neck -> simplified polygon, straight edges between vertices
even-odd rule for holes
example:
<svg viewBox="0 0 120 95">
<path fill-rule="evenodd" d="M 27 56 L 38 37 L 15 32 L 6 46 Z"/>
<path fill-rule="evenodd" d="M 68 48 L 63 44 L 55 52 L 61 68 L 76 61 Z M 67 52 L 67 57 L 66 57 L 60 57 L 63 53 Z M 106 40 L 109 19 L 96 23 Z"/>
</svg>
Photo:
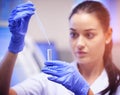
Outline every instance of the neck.
<svg viewBox="0 0 120 95">
<path fill-rule="evenodd" d="M 96 62 L 98 63 L 90 64 L 91 63 L 87 64 L 78 64 L 78 68 L 80 72 L 86 80 L 90 85 L 96 80 L 103 70 L 104 69 L 104 65 L 103 62 Z"/>
</svg>

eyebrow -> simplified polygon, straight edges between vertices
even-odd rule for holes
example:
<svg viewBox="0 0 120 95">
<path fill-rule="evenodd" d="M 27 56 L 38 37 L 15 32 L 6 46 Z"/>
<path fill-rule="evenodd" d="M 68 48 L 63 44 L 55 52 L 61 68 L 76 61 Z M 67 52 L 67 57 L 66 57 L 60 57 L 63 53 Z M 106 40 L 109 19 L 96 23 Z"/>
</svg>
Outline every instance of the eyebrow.
<svg viewBox="0 0 120 95">
<path fill-rule="evenodd" d="M 86 31 L 97 30 L 95 29 L 87 29 L 84 31 L 88 32 Z"/>
<path fill-rule="evenodd" d="M 77 30 L 73 28 L 69 28 L 71 29 L 70 30 L 75 31 Z"/>
<path fill-rule="evenodd" d="M 84 31 L 86 32 L 91 31 L 97 30 L 95 29 L 85 29 Z M 76 32 L 76 29 L 72 28 L 69 29 Z"/>
</svg>

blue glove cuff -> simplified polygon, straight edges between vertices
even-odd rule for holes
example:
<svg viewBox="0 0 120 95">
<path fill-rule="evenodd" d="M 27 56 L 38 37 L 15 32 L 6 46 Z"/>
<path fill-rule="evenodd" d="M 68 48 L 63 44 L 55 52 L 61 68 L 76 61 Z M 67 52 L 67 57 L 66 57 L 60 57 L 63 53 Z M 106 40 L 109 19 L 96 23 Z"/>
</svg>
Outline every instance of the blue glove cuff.
<svg viewBox="0 0 120 95">
<path fill-rule="evenodd" d="M 8 49 L 9 51 L 16 54 L 21 51 L 22 51 L 25 44 L 24 41 L 24 36 L 19 36 L 21 35 L 17 36 L 12 36 L 11 39 Z"/>
<path fill-rule="evenodd" d="M 76 90 L 74 91 L 75 93 L 75 95 L 88 95 L 88 92 L 90 88 L 89 85 L 85 84 L 84 83 L 84 87 L 83 85 L 79 85 L 79 87 L 74 89 Z"/>
<path fill-rule="evenodd" d="M 75 94 L 76 95 L 88 95 L 88 90 L 89 92 L 90 87 L 86 80 L 83 78 L 84 77 L 80 75 L 80 77 L 78 79 L 74 80 L 75 84 L 78 84 L 72 87 L 73 91 Z"/>
</svg>

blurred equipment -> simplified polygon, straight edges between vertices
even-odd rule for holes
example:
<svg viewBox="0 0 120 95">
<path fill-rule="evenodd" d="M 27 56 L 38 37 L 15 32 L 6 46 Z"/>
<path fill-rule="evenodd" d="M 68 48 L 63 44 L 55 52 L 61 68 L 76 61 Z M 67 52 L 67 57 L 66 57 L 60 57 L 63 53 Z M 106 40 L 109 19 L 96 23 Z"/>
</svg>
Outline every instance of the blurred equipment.
<svg viewBox="0 0 120 95">
<path fill-rule="evenodd" d="M 45 60 L 44 56 L 37 45 L 36 44 L 33 40 L 28 37 L 26 37 L 25 41 L 25 45 L 24 50 L 20 53 L 19 53 L 16 63 L 13 73 L 13 74 L 11 82 L 11 86 L 12 86 L 18 83 L 19 82 L 20 82 L 26 79 L 27 78 L 32 76 L 40 72 L 42 67 L 44 66 L 44 62 Z"/>
</svg>

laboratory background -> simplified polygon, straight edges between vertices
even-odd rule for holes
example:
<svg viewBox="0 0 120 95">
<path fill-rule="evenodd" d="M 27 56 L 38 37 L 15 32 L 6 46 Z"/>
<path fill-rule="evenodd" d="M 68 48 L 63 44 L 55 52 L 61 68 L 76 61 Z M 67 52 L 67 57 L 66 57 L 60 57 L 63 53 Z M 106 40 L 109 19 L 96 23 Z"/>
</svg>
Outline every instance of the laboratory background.
<svg viewBox="0 0 120 95">
<path fill-rule="evenodd" d="M 32 76 L 40 72 L 42 67 L 44 66 L 44 62 L 47 58 L 47 49 L 51 49 L 50 55 L 52 58 L 52 60 L 60 60 L 70 62 L 73 60 L 69 44 L 69 32 L 68 21 L 68 17 L 73 5 L 84 0 L 28 0 L 32 2 L 33 2 L 36 8 L 36 14 L 32 16 L 29 25 L 26 39 L 25 40 L 25 45 L 24 49 L 19 55 L 14 69 L 12 78 L 11 82 L 11 86 L 12 86 L 26 79 L 27 78 Z M 0 0 L 0 50 L 0 58 L 1 60 L 7 50 L 11 35 L 8 28 L 8 20 L 10 13 L 15 6 L 19 4 L 21 4 L 27 2 L 27 0 Z M 110 13 L 111 17 L 111 25 L 113 29 L 113 49 L 112 53 L 113 57 L 113 61 L 120 69 L 120 10 L 120 0 L 96 0 L 102 2 L 108 9 Z"/>
</svg>

